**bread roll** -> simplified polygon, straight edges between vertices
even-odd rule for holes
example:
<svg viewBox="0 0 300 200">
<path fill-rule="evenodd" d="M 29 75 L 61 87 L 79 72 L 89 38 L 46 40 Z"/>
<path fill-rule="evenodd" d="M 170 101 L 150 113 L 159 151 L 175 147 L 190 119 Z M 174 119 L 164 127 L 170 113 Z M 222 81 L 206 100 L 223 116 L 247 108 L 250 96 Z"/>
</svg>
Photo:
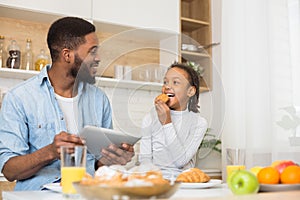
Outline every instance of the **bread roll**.
<svg viewBox="0 0 300 200">
<path fill-rule="evenodd" d="M 168 95 L 167 95 L 163 93 L 161 94 L 156 97 L 156 101 L 159 100 L 161 100 L 166 103 L 169 99 Z"/>
<path fill-rule="evenodd" d="M 202 171 L 200 169 L 196 168 L 191 168 L 187 170 L 178 175 L 176 182 L 194 183 L 204 183 L 209 181 L 210 179 L 210 177 Z"/>
</svg>

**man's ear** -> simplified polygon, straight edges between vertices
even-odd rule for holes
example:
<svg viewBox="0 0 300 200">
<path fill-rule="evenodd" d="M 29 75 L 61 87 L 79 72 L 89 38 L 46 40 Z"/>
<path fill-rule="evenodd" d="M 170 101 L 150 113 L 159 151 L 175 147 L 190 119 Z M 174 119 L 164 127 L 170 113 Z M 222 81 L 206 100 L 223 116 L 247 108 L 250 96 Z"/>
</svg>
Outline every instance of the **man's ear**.
<svg viewBox="0 0 300 200">
<path fill-rule="evenodd" d="M 195 95 L 196 91 L 196 90 L 195 86 L 190 86 L 187 93 L 188 97 L 191 97 Z"/>
<path fill-rule="evenodd" d="M 69 53 L 71 53 L 69 49 L 65 48 L 62 50 L 62 57 L 65 62 L 70 63 L 71 61 L 71 54 Z"/>
</svg>

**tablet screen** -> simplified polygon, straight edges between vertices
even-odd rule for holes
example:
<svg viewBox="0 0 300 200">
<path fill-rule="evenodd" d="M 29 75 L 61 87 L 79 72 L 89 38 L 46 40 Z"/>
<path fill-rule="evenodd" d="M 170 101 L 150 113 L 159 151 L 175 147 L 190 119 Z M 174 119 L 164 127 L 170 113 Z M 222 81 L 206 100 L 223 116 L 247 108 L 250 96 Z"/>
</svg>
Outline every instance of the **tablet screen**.
<svg viewBox="0 0 300 200">
<path fill-rule="evenodd" d="M 98 157 L 100 156 L 101 149 L 106 148 L 111 144 L 114 144 L 120 147 L 122 143 L 125 143 L 133 145 L 140 139 L 140 137 L 136 137 L 125 133 L 120 131 L 92 126 L 85 126 L 80 132 L 79 134 L 81 138 L 82 138 L 86 141 L 86 145 L 88 149 L 88 151 Z"/>
</svg>

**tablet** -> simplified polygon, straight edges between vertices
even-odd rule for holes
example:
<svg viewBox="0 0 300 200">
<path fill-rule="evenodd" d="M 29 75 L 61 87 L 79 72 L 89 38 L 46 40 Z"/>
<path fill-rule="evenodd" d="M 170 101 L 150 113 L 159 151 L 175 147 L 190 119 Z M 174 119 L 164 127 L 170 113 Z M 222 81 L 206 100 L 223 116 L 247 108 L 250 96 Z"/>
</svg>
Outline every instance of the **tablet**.
<svg viewBox="0 0 300 200">
<path fill-rule="evenodd" d="M 80 131 L 79 135 L 86 141 L 86 145 L 88 149 L 88 151 L 98 157 L 100 156 L 100 152 L 102 148 L 107 148 L 110 144 L 114 144 L 120 147 L 122 143 L 125 143 L 133 145 L 141 138 L 139 137 L 129 135 L 124 132 L 111 129 L 101 128 L 93 126 L 86 126 Z"/>
</svg>

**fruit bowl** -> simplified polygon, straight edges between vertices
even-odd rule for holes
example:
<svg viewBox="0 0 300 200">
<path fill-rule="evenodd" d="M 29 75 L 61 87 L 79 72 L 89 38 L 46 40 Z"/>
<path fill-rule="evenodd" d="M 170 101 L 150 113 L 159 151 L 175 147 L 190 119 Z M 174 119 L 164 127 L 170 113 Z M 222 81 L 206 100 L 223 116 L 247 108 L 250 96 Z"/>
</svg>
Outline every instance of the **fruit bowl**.
<svg viewBox="0 0 300 200">
<path fill-rule="evenodd" d="M 102 200 L 109 200 L 113 199 L 117 197 L 122 199 L 122 196 L 127 196 L 131 199 L 136 199 L 157 198 L 168 198 L 172 196 L 176 192 L 179 187 L 180 183 L 168 184 L 157 184 L 150 186 L 119 186 L 95 185 L 84 185 L 79 182 L 74 182 L 73 185 L 78 193 L 83 197 L 89 200 L 99 199 Z"/>
<path fill-rule="evenodd" d="M 260 184 L 259 192 L 268 192 L 285 191 L 296 190 L 300 190 L 300 184 Z"/>
</svg>

